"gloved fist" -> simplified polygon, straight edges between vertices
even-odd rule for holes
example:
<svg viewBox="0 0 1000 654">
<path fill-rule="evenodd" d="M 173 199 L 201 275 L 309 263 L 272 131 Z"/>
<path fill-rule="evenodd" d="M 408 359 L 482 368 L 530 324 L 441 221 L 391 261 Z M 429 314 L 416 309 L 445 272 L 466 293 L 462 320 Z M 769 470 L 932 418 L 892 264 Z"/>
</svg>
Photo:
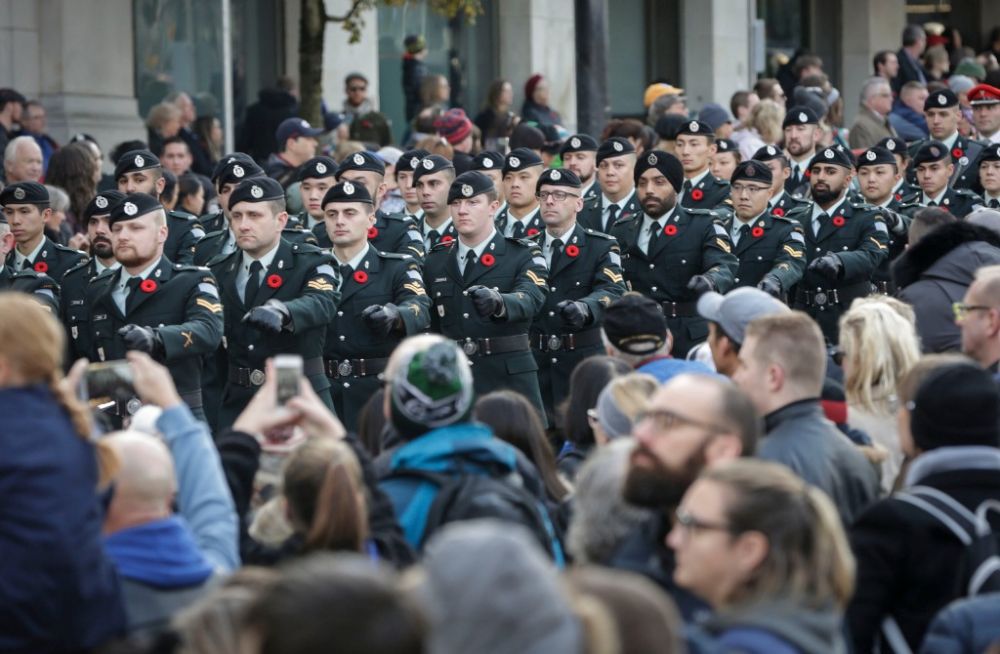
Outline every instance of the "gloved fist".
<svg viewBox="0 0 1000 654">
<path fill-rule="evenodd" d="M 691 278 L 687 284 L 687 288 L 697 293 L 699 296 L 707 292 L 714 291 L 715 289 L 713 282 L 705 275 L 696 275 Z"/>
<path fill-rule="evenodd" d="M 373 305 L 369 306 L 363 310 L 361 315 L 368 328 L 377 334 L 384 336 L 388 336 L 392 331 L 402 327 L 402 322 L 399 310 L 394 304 L 389 303 L 384 305 Z"/>
<path fill-rule="evenodd" d="M 140 351 L 147 354 L 154 359 L 161 361 L 165 358 L 165 349 L 163 341 L 159 334 L 152 328 L 140 326 L 133 324 L 129 324 L 118 330 L 118 334 L 123 337 L 126 350 L 133 350 Z"/>
<path fill-rule="evenodd" d="M 757 286 L 757 288 L 774 297 L 780 299 L 782 296 L 782 289 L 781 282 L 776 278 L 770 275 L 766 275 L 761 280 Z"/>
<path fill-rule="evenodd" d="M 243 317 L 242 321 L 261 331 L 277 334 L 290 324 L 290 314 L 286 306 L 278 300 L 269 300 L 263 305 L 252 309 Z"/>
<path fill-rule="evenodd" d="M 478 313 L 484 317 L 495 317 L 499 315 L 504 307 L 503 300 L 499 292 L 481 285 L 471 286 L 467 291 L 469 296 L 472 300 Z"/>
<path fill-rule="evenodd" d="M 829 253 L 811 262 L 806 268 L 810 271 L 815 272 L 831 280 L 837 280 L 842 269 L 842 263 L 839 257 L 832 253 Z"/>
<path fill-rule="evenodd" d="M 908 226 L 904 217 L 900 214 L 894 211 L 886 209 L 882 214 L 885 220 L 887 226 L 890 231 L 895 234 L 903 234 L 907 232 Z"/>
<path fill-rule="evenodd" d="M 568 327 L 575 330 L 579 330 L 589 322 L 591 316 L 589 308 L 582 302 L 569 300 L 565 300 L 555 305 L 564 324 Z"/>
</svg>

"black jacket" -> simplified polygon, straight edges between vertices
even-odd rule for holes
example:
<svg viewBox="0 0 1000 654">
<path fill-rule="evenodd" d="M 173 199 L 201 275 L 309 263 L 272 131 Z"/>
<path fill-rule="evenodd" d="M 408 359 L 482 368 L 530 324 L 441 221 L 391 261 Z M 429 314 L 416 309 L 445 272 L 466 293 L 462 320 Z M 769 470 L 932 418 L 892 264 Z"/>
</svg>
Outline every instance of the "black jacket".
<svg viewBox="0 0 1000 654">
<path fill-rule="evenodd" d="M 276 131 L 281 122 L 296 115 L 298 111 L 298 100 L 288 92 L 276 89 L 265 89 L 259 92 L 259 101 L 248 106 L 237 146 L 238 150 L 250 154 L 259 164 L 263 164 L 271 153 L 277 152 L 279 148 L 276 139 Z"/>
<path fill-rule="evenodd" d="M 903 253 L 892 266 L 892 273 L 900 298 L 913 306 L 916 316 L 917 328 L 924 352 L 941 352 L 960 349 L 960 331 L 954 322 L 952 304 L 962 299 L 978 267 L 1000 263 L 1000 235 L 987 228 L 963 222 L 956 222 L 941 226 Z"/>
</svg>

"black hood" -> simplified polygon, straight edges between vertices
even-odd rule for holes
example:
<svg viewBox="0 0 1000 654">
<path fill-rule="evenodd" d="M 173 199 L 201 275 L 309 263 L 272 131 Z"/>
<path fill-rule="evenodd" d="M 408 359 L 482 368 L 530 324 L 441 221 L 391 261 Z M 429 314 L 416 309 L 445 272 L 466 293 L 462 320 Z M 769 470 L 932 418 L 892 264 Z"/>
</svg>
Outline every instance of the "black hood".
<svg viewBox="0 0 1000 654">
<path fill-rule="evenodd" d="M 296 107 L 298 102 L 295 97 L 286 91 L 278 89 L 264 89 L 259 92 L 259 100 L 261 104 L 270 107 L 275 108 Z"/>
<path fill-rule="evenodd" d="M 967 243 L 980 242 L 1000 249 L 1000 235 L 988 228 L 960 221 L 940 226 L 930 232 L 921 240 L 902 254 L 892 266 L 892 275 L 897 287 L 904 288 L 915 282 L 937 262 L 957 248 Z"/>
</svg>

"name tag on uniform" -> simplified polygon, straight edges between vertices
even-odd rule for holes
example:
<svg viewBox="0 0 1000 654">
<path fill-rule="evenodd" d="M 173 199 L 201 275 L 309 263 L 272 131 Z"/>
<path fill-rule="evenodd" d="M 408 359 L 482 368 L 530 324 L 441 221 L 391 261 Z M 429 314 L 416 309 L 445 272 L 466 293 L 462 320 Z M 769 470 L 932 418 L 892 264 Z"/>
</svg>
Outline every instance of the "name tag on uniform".
<svg viewBox="0 0 1000 654">
<path fill-rule="evenodd" d="M 434 283 L 448 282 L 446 277 L 442 277 L 440 278 L 436 278 L 434 279 Z"/>
<path fill-rule="evenodd" d="M 437 307 L 439 317 L 443 318 L 445 315 L 445 308 L 444 306 L 439 304 Z"/>
<path fill-rule="evenodd" d="M 92 319 L 96 321 L 101 320 L 105 320 L 109 317 L 108 316 L 107 314 L 95 314 Z"/>
</svg>

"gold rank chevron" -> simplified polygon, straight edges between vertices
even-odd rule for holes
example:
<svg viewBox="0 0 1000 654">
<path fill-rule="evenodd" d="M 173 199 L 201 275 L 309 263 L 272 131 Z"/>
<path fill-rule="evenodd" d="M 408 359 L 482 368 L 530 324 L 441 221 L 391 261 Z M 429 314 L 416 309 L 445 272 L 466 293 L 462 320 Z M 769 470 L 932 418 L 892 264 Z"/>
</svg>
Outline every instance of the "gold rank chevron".
<svg viewBox="0 0 1000 654">
<path fill-rule="evenodd" d="M 795 249 L 789 245 L 784 245 L 783 250 L 787 252 L 791 256 L 795 258 L 802 258 L 804 253 Z"/>
<path fill-rule="evenodd" d="M 327 292 L 327 291 L 331 292 L 335 289 L 331 284 L 323 279 L 315 279 L 307 282 L 307 287 L 317 290 Z"/>
<path fill-rule="evenodd" d="M 214 303 L 204 298 L 199 298 L 195 301 L 197 305 L 207 309 L 214 313 L 223 313 L 223 308 L 221 303 Z"/>
<path fill-rule="evenodd" d="M 603 268 L 602 272 L 607 275 L 612 282 L 617 283 L 621 283 L 623 280 L 623 276 L 614 272 L 608 268 Z"/>
<path fill-rule="evenodd" d="M 402 287 L 408 290 L 417 295 L 426 295 L 425 289 L 419 285 L 414 283 L 404 283 Z"/>
<path fill-rule="evenodd" d="M 731 253 L 731 247 L 727 242 L 720 238 L 716 238 L 717 245 L 728 254 Z"/>
<path fill-rule="evenodd" d="M 869 239 L 876 244 L 879 248 L 883 250 L 888 250 L 887 246 L 881 243 L 876 239 L 875 238 L 870 236 Z"/>
<path fill-rule="evenodd" d="M 529 278 L 537 285 L 542 286 L 546 286 L 545 280 L 532 270 L 528 270 L 526 273 Z"/>
</svg>

